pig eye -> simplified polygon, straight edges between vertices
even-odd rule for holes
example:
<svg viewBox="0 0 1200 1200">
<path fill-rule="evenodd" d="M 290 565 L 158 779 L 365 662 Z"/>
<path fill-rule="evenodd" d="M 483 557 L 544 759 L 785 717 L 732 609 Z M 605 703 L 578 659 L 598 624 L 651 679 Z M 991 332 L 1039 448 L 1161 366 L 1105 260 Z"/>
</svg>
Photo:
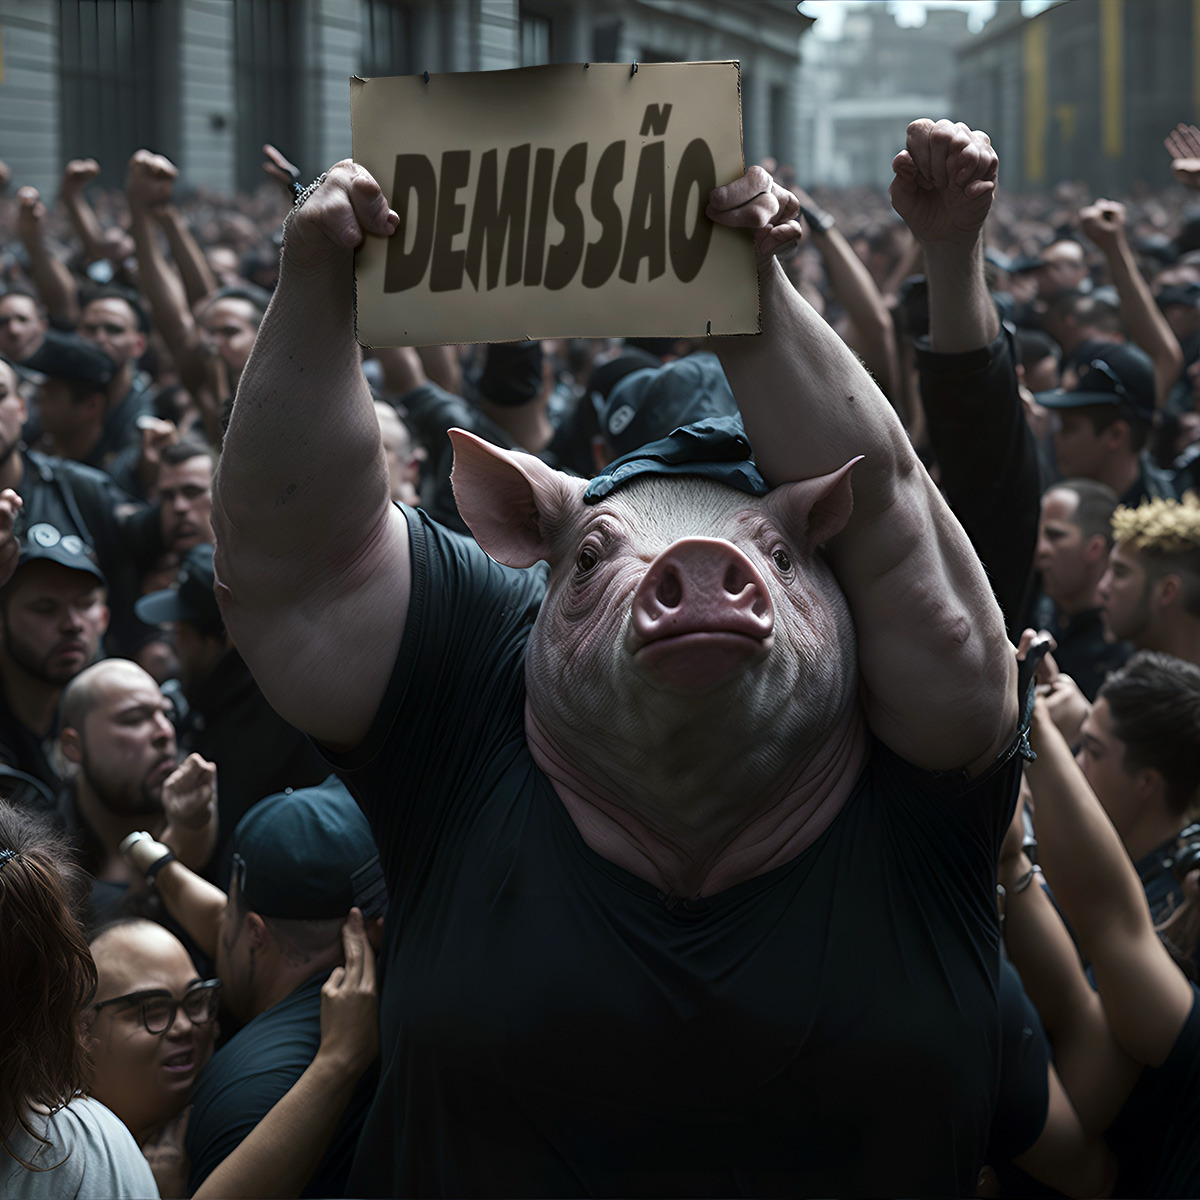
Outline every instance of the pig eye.
<svg viewBox="0 0 1200 1200">
<path fill-rule="evenodd" d="M 580 551 L 577 558 L 577 574 L 584 575 L 591 571 L 599 562 L 599 557 L 595 549 L 589 546 L 583 546 Z"/>
<path fill-rule="evenodd" d="M 786 573 L 792 569 L 792 564 L 786 552 L 781 548 L 777 548 L 773 552 L 771 557 L 776 566 L 781 572 Z"/>
</svg>

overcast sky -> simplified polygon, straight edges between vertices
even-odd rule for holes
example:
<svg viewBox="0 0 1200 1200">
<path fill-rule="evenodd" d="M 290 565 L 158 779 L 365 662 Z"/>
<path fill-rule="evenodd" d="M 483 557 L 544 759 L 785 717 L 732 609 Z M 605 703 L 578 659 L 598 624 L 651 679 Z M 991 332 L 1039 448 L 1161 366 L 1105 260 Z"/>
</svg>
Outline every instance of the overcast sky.
<svg viewBox="0 0 1200 1200">
<path fill-rule="evenodd" d="M 919 26 L 924 23 L 926 9 L 936 7 L 961 9 L 970 13 L 970 28 L 977 32 L 994 13 L 998 3 L 1008 4 L 1021 3 L 1024 14 L 1031 15 L 1049 6 L 1054 0 L 802 0 L 801 9 L 806 15 L 820 18 L 813 30 L 813 34 L 825 38 L 837 38 L 840 34 L 844 12 L 847 7 L 860 7 L 866 3 L 886 3 L 900 25 Z"/>
</svg>

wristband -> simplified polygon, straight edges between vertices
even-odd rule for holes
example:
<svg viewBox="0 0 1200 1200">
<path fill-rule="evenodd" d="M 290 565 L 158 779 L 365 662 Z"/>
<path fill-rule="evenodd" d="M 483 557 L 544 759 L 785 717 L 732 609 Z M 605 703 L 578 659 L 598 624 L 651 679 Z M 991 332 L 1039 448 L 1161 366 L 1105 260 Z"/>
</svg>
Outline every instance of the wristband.
<svg viewBox="0 0 1200 1200">
<path fill-rule="evenodd" d="M 147 868 L 144 875 L 147 886 L 152 889 L 155 887 L 158 873 L 169 863 L 177 860 L 174 852 L 168 849 L 165 854 L 160 857 Z"/>
</svg>

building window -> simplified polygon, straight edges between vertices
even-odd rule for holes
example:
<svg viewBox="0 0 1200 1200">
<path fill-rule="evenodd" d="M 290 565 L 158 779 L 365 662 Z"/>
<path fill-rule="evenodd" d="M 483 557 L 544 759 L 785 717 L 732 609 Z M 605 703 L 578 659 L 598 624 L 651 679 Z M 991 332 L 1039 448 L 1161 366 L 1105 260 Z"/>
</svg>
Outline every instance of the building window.
<svg viewBox="0 0 1200 1200">
<path fill-rule="evenodd" d="M 123 187 L 128 159 L 139 147 L 171 152 L 162 116 L 168 109 L 160 90 L 164 78 L 162 45 L 165 14 L 161 0 L 115 0 L 106 4 L 59 0 L 61 95 L 61 151 L 63 159 L 94 157 L 102 164 L 101 184 L 108 187 Z"/>
<path fill-rule="evenodd" d="M 414 14 L 412 5 L 391 0 L 363 0 L 363 41 L 360 73 L 365 78 L 414 74 L 418 71 L 412 60 L 414 37 Z"/>
<path fill-rule="evenodd" d="M 520 60 L 522 66 L 533 66 L 550 64 L 551 58 L 551 19 L 541 15 L 522 10 L 520 17 Z"/>
<path fill-rule="evenodd" d="M 233 0 L 237 113 L 237 187 L 252 193 L 263 180 L 261 146 L 272 142 L 292 161 L 298 162 L 303 153 L 298 116 L 298 82 L 295 64 L 299 61 L 298 40 L 300 8 L 287 0 Z"/>
</svg>

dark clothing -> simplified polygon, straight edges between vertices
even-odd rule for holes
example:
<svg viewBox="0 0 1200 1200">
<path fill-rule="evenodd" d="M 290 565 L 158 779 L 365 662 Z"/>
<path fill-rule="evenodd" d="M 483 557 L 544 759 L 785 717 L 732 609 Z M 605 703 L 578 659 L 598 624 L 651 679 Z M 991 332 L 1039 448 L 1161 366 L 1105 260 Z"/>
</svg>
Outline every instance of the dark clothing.
<svg viewBox="0 0 1200 1200">
<path fill-rule="evenodd" d="M 979 556 L 1003 612 L 1011 640 L 1018 641 L 1032 597 L 1032 565 L 1037 543 L 1041 488 L 1036 442 L 1026 422 L 1019 394 L 1011 336 L 1006 329 L 988 347 L 957 354 L 933 353 L 926 338 L 916 342 L 921 396 L 944 493 Z"/>
<path fill-rule="evenodd" d="M 1178 500 L 1179 496 L 1172 472 L 1156 465 L 1148 452 L 1143 452 L 1140 457 L 1138 478 L 1120 498 L 1120 503 L 1127 507 L 1135 507 L 1147 500 L 1159 498 Z"/>
<path fill-rule="evenodd" d="M 458 512 L 450 480 L 453 458 L 452 447 L 446 433 L 453 428 L 465 429 L 496 445 L 509 450 L 522 450 L 506 432 L 463 398 L 447 391 L 431 381 L 399 397 L 399 403 L 410 425 L 429 454 L 429 462 L 421 484 L 421 506 L 441 524 L 452 530 L 469 536 L 470 532 Z M 536 455 L 556 469 L 559 464 L 549 452 Z"/>
<path fill-rule="evenodd" d="M 320 991 L 328 975 L 327 971 L 305 982 L 287 997 L 253 1019 L 216 1053 L 197 1081 L 186 1136 L 186 1146 L 190 1161 L 189 1194 L 194 1191 L 235 1149 L 294 1084 L 314 1058 L 320 1043 Z M 368 1072 L 346 1109 L 331 1143 L 301 1197 L 336 1197 L 345 1194 L 347 1175 L 374 1080 L 373 1072 Z"/>
<path fill-rule="evenodd" d="M 1139 1077 L 1133 1092 L 1106 1138 L 1117 1156 L 1120 1172 L 1113 1195 L 1121 1196 L 1188 1197 L 1200 1195 L 1200 1087 L 1200 1007 L 1197 1003 L 1198 990 L 1193 983 L 1193 1001 L 1190 1013 L 1167 1059 L 1157 1068 L 1146 1067 Z"/>
<path fill-rule="evenodd" d="M 1048 630 L 1055 638 L 1054 658 L 1060 670 L 1074 680 L 1089 701 L 1094 701 L 1097 691 L 1109 673 L 1121 668 L 1134 649 L 1128 642 L 1112 642 L 1107 639 L 1100 608 L 1088 609 L 1069 617 L 1061 613 L 1048 598 L 1041 595 L 1033 623 L 1035 628 Z"/>
<path fill-rule="evenodd" d="M 113 652 L 128 653 L 145 639 L 146 627 L 136 620 L 132 608 L 141 574 L 163 550 L 159 507 L 137 506 L 106 474 L 85 465 L 31 451 L 22 452 L 24 471 L 16 490 L 25 504 L 17 520 L 22 532 L 44 521 L 63 533 L 74 532 L 94 548 L 97 563 L 107 579 L 111 619 L 106 643 Z"/>
<path fill-rule="evenodd" d="M 128 490 L 131 482 L 130 476 L 141 454 L 142 434 L 136 423 L 139 417 L 153 414 L 153 394 L 145 377 L 136 374 L 131 387 L 124 397 L 109 408 L 105 416 L 100 438 L 82 461 L 86 464 L 109 473 Z"/>
<path fill-rule="evenodd" d="M 372 823 L 389 886 L 382 983 L 382 1078 L 350 1180 L 354 1195 L 758 1195 L 965 1194 L 975 1186 L 996 1096 L 998 1071 L 996 857 L 1014 802 L 1021 767 L 1015 750 L 979 779 L 919 771 L 876 742 L 853 793 L 826 833 L 793 860 L 711 897 L 679 902 L 591 850 L 530 754 L 524 730 L 524 646 L 546 582 L 542 568 L 519 572 L 493 563 L 473 544 L 408 509 L 414 580 L 406 629 L 386 698 L 361 748 L 333 760 Z"/>
<path fill-rule="evenodd" d="M 179 733 L 182 756 L 195 751 L 216 764 L 220 841 L 205 874 L 224 890 L 229 886 L 233 833 L 240 818 L 259 800 L 288 788 L 316 786 L 328 776 L 328 767 L 306 736 L 285 721 L 270 707 L 237 649 L 229 649 L 196 692 Z"/>
<path fill-rule="evenodd" d="M 0 761 L 30 775 L 46 784 L 51 794 L 56 794 L 61 784 L 61 780 L 50 759 L 49 750 L 57 731 L 57 719 L 45 738 L 41 737 L 22 722 L 13 712 L 9 704 L 2 679 L 0 679 Z"/>
<path fill-rule="evenodd" d="M 1001 962 L 999 988 L 1002 1052 L 999 1093 L 990 1133 L 986 1161 L 997 1169 L 1029 1150 L 1040 1136 L 1045 1126 L 1049 1105 L 1049 1047 L 1039 1015 L 1026 994 L 1016 969 L 1006 960 Z"/>
<path fill-rule="evenodd" d="M 1183 903 L 1184 897 L 1182 887 L 1172 872 L 1171 863 L 1179 836 L 1174 835 L 1134 864 L 1142 883 L 1154 922 L 1158 924 Z"/>
</svg>

